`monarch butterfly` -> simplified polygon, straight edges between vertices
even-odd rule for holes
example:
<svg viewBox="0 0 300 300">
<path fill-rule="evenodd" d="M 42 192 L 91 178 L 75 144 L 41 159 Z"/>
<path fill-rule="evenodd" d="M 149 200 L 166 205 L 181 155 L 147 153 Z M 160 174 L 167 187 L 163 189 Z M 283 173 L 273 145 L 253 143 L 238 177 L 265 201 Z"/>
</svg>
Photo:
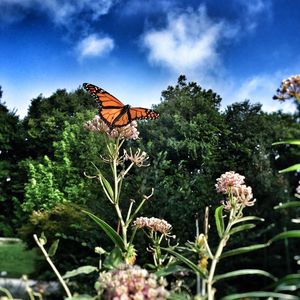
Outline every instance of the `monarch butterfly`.
<svg viewBox="0 0 300 300">
<path fill-rule="evenodd" d="M 89 83 L 84 83 L 83 86 L 95 99 L 98 104 L 99 114 L 102 120 L 108 125 L 110 129 L 117 127 L 122 127 L 127 125 L 134 120 L 145 119 L 155 119 L 159 117 L 159 114 L 153 110 L 145 108 L 139 107 L 130 107 L 130 105 L 125 105 L 119 100 L 115 97 L 103 89 Z"/>
</svg>

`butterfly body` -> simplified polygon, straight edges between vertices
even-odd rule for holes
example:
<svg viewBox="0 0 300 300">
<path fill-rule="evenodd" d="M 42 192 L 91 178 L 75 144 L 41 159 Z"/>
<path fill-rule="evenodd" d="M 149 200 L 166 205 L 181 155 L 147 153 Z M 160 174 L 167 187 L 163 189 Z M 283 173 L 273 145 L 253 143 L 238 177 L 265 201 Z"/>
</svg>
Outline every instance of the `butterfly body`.
<svg viewBox="0 0 300 300">
<path fill-rule="evenodd" d="M 98 105 L 99 115 L 104 122 L 108 125 L 110 129 L 117 127 L 122 127 L 127 125 L 131 123 L 132 121 L 142 119 L 154 119 L 158 118 L 159 114 L 153 110 L 145 108 L 139 107 L 132 107 L 129 105 L 125 105 L 119 100 L 115 97 L 103 89 L 96 86 L 88 83 L 84 83 L 83 86 L 95 99 Z"/>
</svg>

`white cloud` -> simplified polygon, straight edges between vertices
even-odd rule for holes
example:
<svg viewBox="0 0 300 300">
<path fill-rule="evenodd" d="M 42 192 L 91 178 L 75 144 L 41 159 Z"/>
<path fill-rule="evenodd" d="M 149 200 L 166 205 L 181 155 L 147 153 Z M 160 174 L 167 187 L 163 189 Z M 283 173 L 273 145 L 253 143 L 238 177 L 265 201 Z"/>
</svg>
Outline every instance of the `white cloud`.
<svg viewBox="0 0 300 300">
<path fill-rule="evenodd" d="M 227 87 L 221 88 L 223 101 L 223 106 L 227 105 L 233 102 L 238 102 L 250 99 L 251 103 L 261 103 L 264 111 L 270 112 L 274 112 L 280 110 L 284 112 L 290 113 L 295 111 L 296 107 L 293 101 L 280 102 L 272 99 L 280 85 L 282 78 L 283 80 L 286 76 L 283 75 L 283 72 L 277 72 L 273 74 L 258 74 L 250 78 L 247 78 L 238 85 L 237 83 L 233 84 L 233 82 L 226 82 Z"/>
<path fill-rule="evenodd" d="M 205 75 L 213 71 L 218 67 L 221 67 L 221 61 L 219 56 L 218 49 L 222 42 L 232 38 L 237 34 L 237 29 L 224 21 L 214 21 L 208 17 L 205 6 L 200 6 L 198 10 L 189 9 L 180 14 L 172 13 L 168 15 L 166 28 L 160 29 L 151 29 L 144 33 L 142 40 L 144 46 L 149 52 L 148 58 L 151 63 L 163 66 L 177 73 L 183 73 L 187 75 L 197 72 L 198 74 Z"/>
<path fill-rule="evenodd" d="M 78 22 L 86 18 L 88 18 L 93 21 L 99 19 L 103 15 L 107 14 L 109 10 L 118 0 L 82 0 L 78 1 L 70 0 L 42 0 L 44 1 L 36 0 L 0 0 L 0 20 L 10 22 L 19 20 L 31 11 L 44 12 L 49 15 L 50 18 L 54 23 L 62 25 L 71 25 L 74 20 Z"/>
<path fill-rule="evenodd" d="M 238 9 L 241 16 L 241 21 L 244 25 L 243 27 L 249 32 L 253 31 L 257 28 L 258 24 L 262 22 L 263 21 L 270 20 L 271 17 L 272 19 L 272 4 L 270 0 L 253 0 L 249 1 L 241 0 L 236 0 L 237 5 L 237 9 Z"/>
<path fill-rule="evenodd" d="M 105 37 L 101 38 L 97 35 L 95 34 L 91 34 L 79 42 L 76 49 L 79 55 L 80 60 L 81 59 L 89 57 L 100 57 L 109 53 L 109 52 L 113 50 L 114 46 L 114 40 L 109 37 Z"/>
</svg>

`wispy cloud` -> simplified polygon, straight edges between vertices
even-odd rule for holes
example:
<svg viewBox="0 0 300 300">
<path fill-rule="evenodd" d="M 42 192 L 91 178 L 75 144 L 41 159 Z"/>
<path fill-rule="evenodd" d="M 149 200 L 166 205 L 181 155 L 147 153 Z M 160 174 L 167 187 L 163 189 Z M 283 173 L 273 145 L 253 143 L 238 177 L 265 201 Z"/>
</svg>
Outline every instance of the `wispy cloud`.
<svg viewBox="0 0 300 300">
<path fill-rule="evenodd" d="M 142 38 L 144 47 L 148 50 L 148 59 L 153 64 L 163 66 L 177 73 L 184 73 L 188 75 L 195 72 L 204 75 L 213 71 L 221 64 L 220 56 L 218 51 L 221 44 L 225 41 L 234 37 L 237 32 L 237 28 L 224 21 L 214 21 L 208 15 L 205 6 L 201 6 L 196 10 L 188 9 L 180 13 L 169 13 L 167 17 L 167 23 L 165 28 L 157 29 L 153 28 L 144 33 Z"/>
<path fill-rule="evenodd" d="M 108 37 L 102 37 L 102 38 L 95 34 L 91 34 L 79 42 L 76 49 L 80 60 L 85 58 L 92 57 L 100 57 L 105 55 L 112 51 L 114 47 L 114 42 L 112 38 Z"/>
<path fill-rule="evenodd" d="M 0 17 L 1 21 L 17 21 L 26 16 L 30 12 L 42 12 L 47 14 L 54 23 L 64 25 L 72 24 L 75 18 L 79 22 L 84 19 L 88 18 L 92 20 L 96 20 L 103 15 L 107 14 L 109 10 L 118 0 L 82 0 L 78 1 L 70 0 L 42 0 L 44 1 L 36 0 L 0 0 Z"/>
<path fill-rule="evenodd" d="M 241 18 L 241 22 L 245 25 L 243 26 L 247 31 L 252 32 L 257 29 L 257 27 L 262 21 L 269 20 L 272 16 L 272 4 L 270 0 L 253 0 L 249 1 L 241 0 L 236 0 L 237 6 L 237 10 L 239 11 Z"/>
</svg>

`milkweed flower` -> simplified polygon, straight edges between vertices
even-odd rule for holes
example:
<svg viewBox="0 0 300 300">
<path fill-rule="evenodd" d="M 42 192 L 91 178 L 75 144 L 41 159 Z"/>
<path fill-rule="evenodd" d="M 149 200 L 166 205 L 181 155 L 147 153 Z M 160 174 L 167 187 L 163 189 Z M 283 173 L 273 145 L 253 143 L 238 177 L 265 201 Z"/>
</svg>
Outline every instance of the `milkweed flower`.
<svg viewBox="0 0 300 300">
<path fill-rule="evenodd" d="M 86 129 L 94 132 L 98 132 L 106 134 L 110 139 L 115 139 L 119 138 L 129 140 L 134 140 L 138 139 L 139 135 L 139 132 L 137 128 L 137 122 L 133 121 L 129 124 L 128 125 L 111 129 L 110 128 L 100 117 L 99 115 L 95 115 L 95 117 L 91 120 L 85 123 L 84 126 Z"/>
<path fill-rule="evenodd" d="M 253 206 L 257 200 L 253 198 L 252 188 L 250 186 L 246 186 L 244 183 L 245 176 L 243 176 L 233 171 L 223 173 L 221 177 L 216 180 L 217 182 L 215 186 L 217 191 L 217 192 L 228 195 L 228 201 L 220 201 L 223 205 L 225 210 L 230 211 L 235 207 L 239 209 L 239 208 L 249 206 Z"/>
<path fill-rule="evenodd" d="M 171 231 L 172 227 L 168 222 L 163 219 L 159 219 L 154 217 L 149 218 L 147 217 L 140 217 L 136 219 L 133 224 L 134 226 L 140 229 L 144 229 L 143 228 L 151 230 L 155 232 L 159 232 L 163 234 L 164 235 L 169 235 Z"/>
<path fill-rule="evenodd" d="M 111 299 L 116 300 L 153 300 L 157 299 L 164 300 L 169 296 L 169 292 L 166 289 L 167 283 L 165 279 L 159 278 L 154 274 L 150 274 L 147 270 L 143 269 L 138 266 L 120 265 L 115 269 L 107 272 L 101 272 L 98 284 L 100 293 L 105 300 Z"/>
<path fill-rule="evenodd" d="M 217 192 L 224 194 L 227 194 L 230 188 L 242 185 L 244 182 L 245 176 L 243 176 L 233 171 L 229 171 L 221 175 L 221 177 L 216 180 L 217 182 L 215 185 Z"/>
<path fill-rule="evenodd" d="M 140 150 L 139 148 L 133 155 L 131 147 L 129 151 L 128 151 L 124 149 L 123 159 L 126 161 L 126 160 L 130 160 L 133 163 L 138 167 L 146 167 L 150 165 L 145 163 L 149 158 L 149 157 L 146 152 Z"/>
<path fill-rule="evenodd" d="M 283 101 L 290 98 L 294 98 L 299 101 L 300 101 L 300 75 L 294 75 L 282 81 L 279 89 L 277 89 L 277 95 L 273 96 L 273 99 Z"/>
</svg>

